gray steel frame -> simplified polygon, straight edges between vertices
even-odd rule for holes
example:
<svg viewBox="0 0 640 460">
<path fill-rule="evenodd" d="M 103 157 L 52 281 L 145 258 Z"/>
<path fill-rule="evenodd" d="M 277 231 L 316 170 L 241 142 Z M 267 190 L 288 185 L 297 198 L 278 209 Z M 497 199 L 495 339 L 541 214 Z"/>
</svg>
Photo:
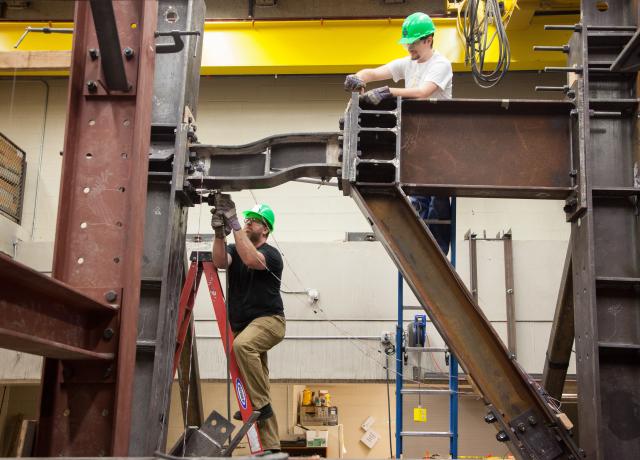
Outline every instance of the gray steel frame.
<svg viewBox="0 0 640 460">
<path fill-rule="evenodd" d="M 187 35 L 185 47 L 176 53 L 160 53 L 156 55 L 156 70 L 154 82 L 149 177 L 148 184 L 140 311 L 138 330 L 134 392 L 129 456 L 146 456 L 165 449 L 171 389 L 174 377 L 172 370 L 176 343 L 178 302 L 185 274 L 186 261 L 185 246 L 188 202 L 183 197 L 184 178 L 189 168 L 188 145 L 194 139 L 195 119 L 199 86 L 199 68 L 202 44 L 197 35 Z M 204 0 L 161 0 L 158 5 L 158 32 L 191 31 L 203 33 L 205 9 Z M 198 378 L 197 351 L 194 341 L 193 348 L 186 347 L 191 375 L 183 377 L 193 385 L 189 393 L 190 422 L 200 426 L 203 420 Z M 159 45 L 172 39 L 162 37 L 157 39 Z"/>
</svg>

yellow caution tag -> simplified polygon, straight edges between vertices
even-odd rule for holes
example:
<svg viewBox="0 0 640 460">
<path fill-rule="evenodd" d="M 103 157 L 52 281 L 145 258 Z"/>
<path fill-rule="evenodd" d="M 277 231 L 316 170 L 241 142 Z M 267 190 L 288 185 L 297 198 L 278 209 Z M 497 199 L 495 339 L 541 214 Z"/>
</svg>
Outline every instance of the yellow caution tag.
<svg viewBox="0 0 640 460">
<path fill-rule="evenodd" d="M 427 420 L 427 409 L 425 408 L 419 407 L 415 407 L 413 410 L 413 418 L 415 422 L 426 422 Z"/>
</svg>

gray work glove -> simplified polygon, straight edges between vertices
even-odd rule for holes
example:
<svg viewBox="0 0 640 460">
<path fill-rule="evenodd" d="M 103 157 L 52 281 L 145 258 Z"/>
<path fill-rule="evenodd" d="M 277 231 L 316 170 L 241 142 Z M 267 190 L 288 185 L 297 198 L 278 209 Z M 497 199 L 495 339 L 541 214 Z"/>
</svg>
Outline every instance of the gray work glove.
<svg viewBox="0 0 640 460">
<path fill-rule="evenodd" d="M 344 84 L 345 91 L 355 92 L 353 91 L 359 91 L 360 89 L 364 89 L 366 85 L 364 81 L 355 74 L 351 74 L 346 77 Z"/>
<path fill-rule="evenodd" d="M 215 203 L 216 213 L 220 213 L 224 218 L 225 223 L 229 226 L 232 230 L 237 231 L 241 230 L 241 226 L 237 217 L 236 211 L 235 204 L 231 199 L 230 194 L 218 194 L 215 198 Z"/>
<path fill-rule="evenodd" d="M 360 96 L 363 101 L 372 105 L 376 105 L 380 104 L 383 100 L 388 99 L 393 97 L 388 86 L 385 86 L 371 90 Z"/>
<path fill-rule="evenodd" d="M 231 229 L 229 225 L 225 224 L 224 218 L 223 214 L 222 214 L 214 209 L 211 210 L 212 215 L 211 222 L 212 229 L 214 229 L 215 237 L 219 239 L 223 239 L 231 233 Z"/>
</svg>

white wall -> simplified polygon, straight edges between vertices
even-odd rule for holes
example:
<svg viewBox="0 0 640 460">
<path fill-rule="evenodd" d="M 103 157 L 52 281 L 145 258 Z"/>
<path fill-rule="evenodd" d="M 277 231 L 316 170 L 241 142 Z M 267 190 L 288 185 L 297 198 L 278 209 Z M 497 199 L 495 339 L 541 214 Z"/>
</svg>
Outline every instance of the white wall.
<svg viewBox="0 0 640 460">
<path fill-rule="evenodd" d="M 396 271 L 379 243 L 344 243 L 345 233 L 371 230 L 352 201 L 335 188 L 292 183 L 272 189 L 233 194 L 239 209 L 253 206 L 254 200 L 268 202 L 277 212 L 275 239 L 287 261 L 283 284 L 292 290 L 319 289 L 321 311 L 314 314 L 305 295 L 284 295 L 289 339 L 273 351 L 271 359 L 274 379 L 379 379 L 383 377 L 377 339 L 381 331 L 393 331 L 396 312 Z M 560 202 L 509 200 L 463 199 L 458 200 L 458 268 L 465 280 L 468 272 L 468 251 L 461 235 L 468 229 L 491 236 L 509 228 L 513 229 L 516 309 L 520 361 L 529 372 L 541 372 L 568 235 Z M 208 78 L 202 80 L 198 113 L 198 132 L 201 142 L 217 144 L 241 144 L 279 133 L 334 131 L 347 99 L 340 76 L 274 76 Z M 66 80 L 48 80 L 51 87 L 45 112 L 45 86 L 42 82 L 18 80 L 0 80 L 0 98 L 6 106 L 0 113 L 0 130 L 27 152 L 27 186 L 23 224 L 19 227 L 0 216 L 0 250 L 14 255 L 13 241 L 17 241 L 16 258 L 42 271 L 50 271 L 55 227 L 66 101 Z M 479 242 L 480 303 L 500 334 L 504 334 L 504 278 L 501 249 L 496 243 Z M 221 378 L 224 374 L 220 345 L 211 309 L 200 296 L 197 311 L 201 372 L 203 378 Z M 481 94 L 465 76 L 455 75 L 454 94 L 458 97 L 537 97 L 532 88 L 536 84 L 555 84 L 553 77 L 514 73 L 501 87 Z M 208 209 L 190 209 L 188 233 L 210 234 Z M 28 372 L 16 369 L 15 375 L 1 375 L 5 379 L 40 378 L 37 365 L 31 364 Z M 429 357 L 423 357 L 422 366 L 428 371 L 444 368 L 444 361 L 437 355 L 437 367 Z M 1 353 L 1 369 L 13 369 L 11 353 Z M 310 335 L 338 337 L 331 340 L 305 340 L 293 338 Z M 346 335 L 369 337 L 374 340 L 349 340 Z M 434 332 L 432 345 L 442 344 Z M 308 362 L 323 364 L 310 370 Z M 409 296 L 406 303 L 417 303 Z"/>
</svg>

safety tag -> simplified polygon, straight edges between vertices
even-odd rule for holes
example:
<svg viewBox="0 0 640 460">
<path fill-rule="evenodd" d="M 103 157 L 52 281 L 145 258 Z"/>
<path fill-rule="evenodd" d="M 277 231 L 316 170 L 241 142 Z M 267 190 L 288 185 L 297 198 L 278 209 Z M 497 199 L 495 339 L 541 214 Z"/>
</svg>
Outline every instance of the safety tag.
<svg viewBox="0 0 640 460">
<path fill-rule="evenodd" d="M 426 408 L 418 407 L 414 407 L 413 412 L 413 418 L 415 422 L 426 422 L 427 420 L 427 410 Z"/>
</svg>

